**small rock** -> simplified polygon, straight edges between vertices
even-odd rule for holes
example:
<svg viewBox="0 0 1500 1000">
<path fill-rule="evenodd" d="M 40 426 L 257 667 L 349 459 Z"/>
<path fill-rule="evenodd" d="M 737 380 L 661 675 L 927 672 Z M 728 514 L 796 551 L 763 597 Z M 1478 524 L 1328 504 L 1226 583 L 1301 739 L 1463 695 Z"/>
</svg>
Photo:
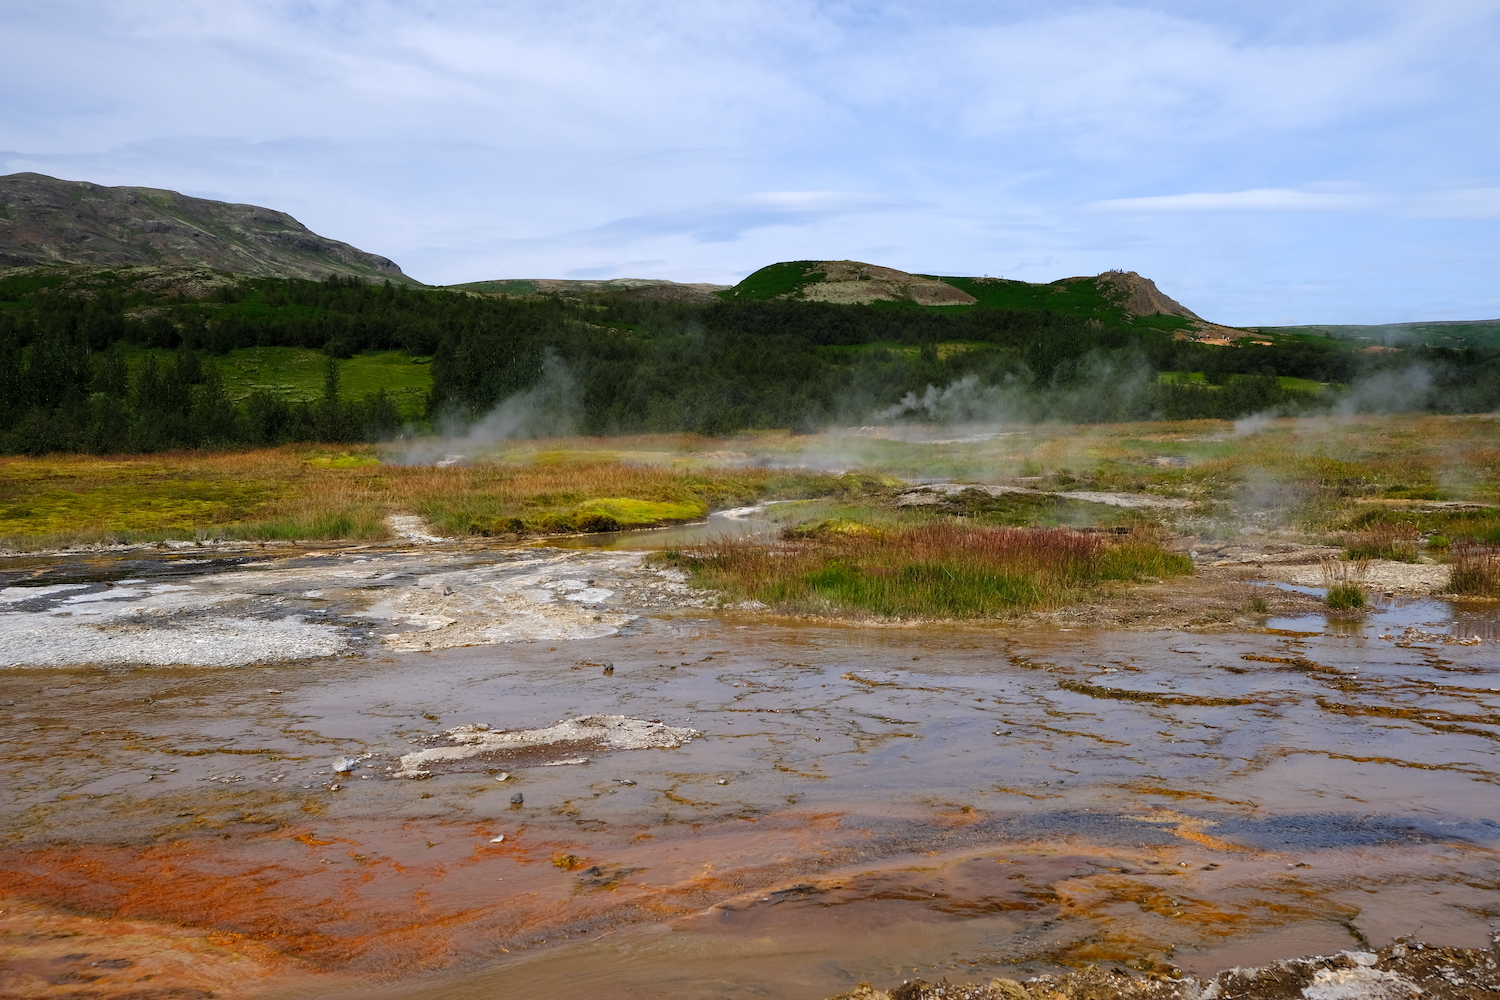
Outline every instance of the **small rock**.
<svg viewBox="0 0 1500 1000">
<path fill-rule="evenodd" d="M 524 796 L 522 792 L 517 792 L 510 797 L 510 803 L 513 805 L 521 805 L 524 801 Z"/>
<path fill-rule="evenodd" d="M 722 785 L 726 785 L 729 783 L 727 779 L 717 779 L 715 784 Z"/>
<path fill-rule="evenodd" d="M 611 676 L 614 672 L 614 667 L 611 662 L 607 662 L 604 666 L 602 674 L 605 676 Z"/>
<path fill-rule="evenodd" d="M 508 772 L 502 772 L 495 776 L 495 780 L 502 783 L 508 780 L 510 776 Z"/>
<path fill-rule="evenodd" d="M 502 843 L 505 839 L 504 834 L 496 836 L 489 841 L 491 843 Z"/>
<path fill-rule="evenodd" d="M 335 773 L 346 774 L 351 772 L 360 765 L 358 759 L 349 757 L 342 757 L 335 761 L 333 765 L 333 769 Z"/>
</svg>

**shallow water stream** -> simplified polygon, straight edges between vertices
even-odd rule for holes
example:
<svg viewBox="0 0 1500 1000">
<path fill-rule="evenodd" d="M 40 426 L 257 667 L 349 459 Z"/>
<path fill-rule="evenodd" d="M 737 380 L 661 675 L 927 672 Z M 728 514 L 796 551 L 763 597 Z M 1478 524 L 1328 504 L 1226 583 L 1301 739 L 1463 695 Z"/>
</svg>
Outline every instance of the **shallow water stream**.
<svg viewBox="0 0 1500 1000">
<path fill-rule="evenodd" d="M 0 670 L 0 894 L 12 901 L 0 919 L 10 975 L 116 994 L 182 983 L 220 995 L 445 997 L 825 997 L 865 980 L 989 978 L 1091 963 L 1200 971 L 1388 941 L 1403 933 L 1450 945 L 1481 946 L 1500 915 L 1500 621 L 1493 606 L 1391 600 L 1365 620 L 1303 616 L 1244 633 L 1132 632 L 978 626 L 872 627 L 811 625 L 687 606 L 691 595 L 626 552 L 517 550 L 500 553 L 423 550 L 249 556 L 191 567 L 166 561 L 36 562 L 12 568 L 0 622 L 14 647 L 67 638 L 52 661 Z M 419 781 L 394 777 L 402 755 L 449 745 L 456 725 L 525 731 L 600 712 L 700 731 L 677 748 L 532 747 L 462 759 Z M 262 640 L 269 622 L 290 634 L 335 645 L 315 659 L 269 665 L 67 666 L 114 641 L 149 651 L 207 625 Z M 425 648 L 410 638 L 457 627 L 482 645 Z M 79 622 L 79 612 L 113 603 L 111 615 Z"/>
</svg>

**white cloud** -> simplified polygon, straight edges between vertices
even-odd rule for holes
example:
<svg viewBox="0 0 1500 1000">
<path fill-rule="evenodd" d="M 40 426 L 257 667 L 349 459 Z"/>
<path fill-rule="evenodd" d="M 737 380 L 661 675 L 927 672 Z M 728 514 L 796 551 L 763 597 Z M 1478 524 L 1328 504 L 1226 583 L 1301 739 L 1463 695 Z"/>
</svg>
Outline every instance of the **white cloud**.
<svg viewBox="0 0 1500 1000">
<path fill-rule="evenodd" d="M 1381 197 L 1364 194 L 1305 191 L 1285 189 L 1253 189 L 1223 193 L 1206 192 L 1101 200 L 1085 206 L 1090 209 L 1118 212 L 1284 211 L 1350 211 L 1367 209 L 1382 202 Z"/>
<path fill-rule="evenodd" d="M 777 226 L 805 226 L 839 216 L 908 211 L 932 207 L 927 203 L 916 200 L 877 195 L 830 191 L 790 191 L 757 193 L 685 208 L 658 211 L 612 221 L 577 235 L 582 241 L 595 242 L 689 233 L 696 242 L 725 242 L 735 240 L 751 230 Z"/>
<path fill-rule="evenodd" d="M 1500 187 L 1484 187 L 1410 193 L 1277 189 L 1255 189 L 1227 192 L 1201 192 L 1100 200 L 1085 206 L 1089 210 L 1123 213 L 1276 212 L 1373 212 L 1417 218 L 1477 220 L 1500 217 Z"/>
</svg>

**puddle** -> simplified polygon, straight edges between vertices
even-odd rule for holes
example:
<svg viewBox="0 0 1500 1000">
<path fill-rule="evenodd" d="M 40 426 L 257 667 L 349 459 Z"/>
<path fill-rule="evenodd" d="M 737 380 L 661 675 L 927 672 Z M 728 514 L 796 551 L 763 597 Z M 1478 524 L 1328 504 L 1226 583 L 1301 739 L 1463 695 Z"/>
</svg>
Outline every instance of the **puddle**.
<svg viewBox="0 0 1500 1000">
<path fill-rule="evenodd" d="M 423 550 L 307 554 L 230 562 L 49 565 L 0 591 L 6 655 L 33 666 L 0 670 L 0 896 L 8 900 L 0 937 L 40 970 L 80 964 L 99 998 L 130 995 L 136 968 L 153 970 L 152 988 L 197 989 L 220 996 L 450 998 L 493 995 L 823 998 L 865 981 L 986 981 L 1095 964 L 1200 973 L 1331 949 L 1380 947 L 1402 933 L 1460 947 L 1481 947 L 1500 912 L 1500 663 L 1496 606 L 1391 597 L 1366 616 L 1300 615 L 1229 635 L 950 625 L 897 629 L 771 624 L 747 613 L 698 611 L 680 580 L 656 574 L 630 549 Z M 330 655 L 285 662 L 253 652 L 279 627 L 342 644 Z M 191 659 L 197 646 L 237 650 L 242 670 Z M 622 742 L 557 725 L 610 716 Z M 171 666 L 137 666 L 148 637 L 177 652 Z"/>
</svg>

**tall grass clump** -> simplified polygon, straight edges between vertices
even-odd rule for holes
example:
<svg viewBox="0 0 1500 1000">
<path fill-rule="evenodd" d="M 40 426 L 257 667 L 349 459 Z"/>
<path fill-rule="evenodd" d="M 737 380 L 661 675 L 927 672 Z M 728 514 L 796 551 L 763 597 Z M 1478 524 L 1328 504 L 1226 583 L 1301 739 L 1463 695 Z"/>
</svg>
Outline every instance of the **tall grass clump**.
<svg viewBox="0 0 1500 1000">
<path fill-rule="evenodd" d="M 1351 537 L 1346 547 L 1345 558 L 1352 560 L 1380 559 L 1411 563 L 1417 560 L 1421 534 L 1415 528 L 1381 521 L 1369 525 L 1362 531 Z"/>
<path fill-rule="evenodd" d="M 1363 608 L 1367 603 L 1368 593 L 1363 581 L 1367 571 L 1367 562 L 1363 560 L 1350 561 L 1327 559 L 1322 562 L 1322 572 L 1325 588 L 1325 604 L 1332 610 L 1352 610 Z"/>
<path fill-rule="evenodd" d="M 1135 580 L 1192 573 L 1191 560 L 1164 551 L 1152 539 L 1131 537 L 1118 542 L 1068 529 L 991 528 L 936 522 L 904 529 L 833 532 L 789 538 L 770 544 L 752 540 L 724 540 L 660 557 L 690 571 L 697 582 L 737 599 L 753 599 L 781 610 L 805 613 L 864 612 L 886 617 L 982 617 L 1016 610 L 1060 605 L 1109 580 Z"/>
<path fill-rule="evenodd" d="M 1500 547 L 1469 541 L 1453 543 L 1451 547 L 1450 592 L 1467 596 L 1500 597 Z"/>
</svg>

